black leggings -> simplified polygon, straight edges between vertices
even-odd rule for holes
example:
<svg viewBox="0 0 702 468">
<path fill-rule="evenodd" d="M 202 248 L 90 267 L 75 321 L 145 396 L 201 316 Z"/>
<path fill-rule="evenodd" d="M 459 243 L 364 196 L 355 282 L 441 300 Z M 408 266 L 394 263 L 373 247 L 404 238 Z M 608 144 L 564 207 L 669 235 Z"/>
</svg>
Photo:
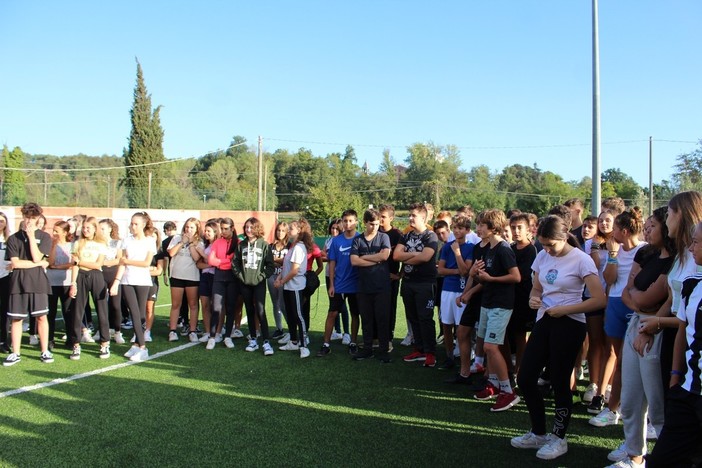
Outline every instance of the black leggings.
<svg viewBox="0 0 702 468">
<path fill-rule="evenodd" d="M 220 314 L 224 311 L 226 319 L 225 325 L 227 336 L 230 336 L 235 327 L 235 313 L 236 305 L 239 293 L 239 287 L 231 272 L 220 272 L 218 269 L 215 274 L 215 279 L 213 283 L 212 300 L 212 313 L 210 327 L 210 336 L 214 339 L 219 321 Z M 217 278 L 220 276 L 232 276 L 222 281 Z"/>
<path fill-rule="evenodd" d="M 110 328 L 114 329 L 116 333 L 121 330 L 122 312 L 122 288 L 118 288 L 118 293 L 114 296 L 108 296 L 108 307 Z M 103 277 L 107 288 L 109 289 L 114 282 L 118 266 L 112 266 L 110 267 L 103 267 Z"/>
<path fill-rule="evenodd" d="M 131 285 L 121 285 L 122 291 L 122 298 L 130 312 L 136 338 L 136 343 L 140 346 L 145 346 L 144 333 L 144 325 L 146 318 L 146 304 L 148 299 L 151 286 Z"/>
<path fill-rule="evenodd" d="M 72 309 L 73 301 L 69 294 L 70 286 L 52 286 L 52 293 L 48 296 L 49 306 L 49 311 L 48 315 L 49 325 L 49 341 L 54 341 L 56 324 L 56 319 L 58 311 L 58 305 L 60 300 L 62 313 L 64 321 L 64 328 L 68 336 L 70 330 L 72 330 L 73 313 Z M 66 341 L 70 342 L 70 338 Z"/>
<path fill-rule="evenodd" d="M 100 270 L 79 270 L 77 278 L 77 293 L 73 309 L 72 338 L 74 344 L 79 343 L 81 335 L 81 328 L 83 324 L 83 319 L 88 301 L 88 296 L 91 295 L 97 311 L 99 322 L 100 342 L 109 342 L 110 336 L 107 309 L 107 290 L 102 273 Z"/>
<path fill-rule="evenodd" d="M 265 310 L 266 290 L 266 281 L 263 281 L 256 285 L 241 285 L 241 291 L 246 309 L 249 333 L 253 340 L 256 336 L 255 318 L 258 317 L 261 330 L 261 334 L 264 341 L 269 341 L 269 335 L 268 324 Z"/>
<path fill-rule="evenodd" d="M 573 403 L 570 387 L 570 379 L 578 353 L 582 346 L 586 333 L 586 324 L 567 317 L 555 318 L 545 315 L 537 321 L 529 338 L 519 371 L 517 381 L 525 399 L 531 422 L 531 431 L 537 435 L 546 435 L 546 421 L 544 399 L 537 384 L 540 373 L 547 366 L 550 370 L 551 384 L 554 392 L 555 406 L 553 433 L 561 438 L 565 437 L 571 416 Z"/>
<path fill-rule="evenodd" d="M 283 290 L 287 320 L 290 334 L 290 340 L 294 342 L 299 342 L 301 347 L 307 346 L 306 345 L 307 326 L 303 314 L 304 301 L 306 300 L 302 291 L 295 291 Z"/>
</svg>

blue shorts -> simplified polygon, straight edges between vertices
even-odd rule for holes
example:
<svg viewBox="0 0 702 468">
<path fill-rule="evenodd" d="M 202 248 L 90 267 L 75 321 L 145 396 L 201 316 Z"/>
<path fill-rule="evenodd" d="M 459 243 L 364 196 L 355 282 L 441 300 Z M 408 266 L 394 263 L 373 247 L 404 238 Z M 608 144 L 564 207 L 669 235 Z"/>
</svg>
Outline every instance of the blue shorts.
<svg viewBox="0 0 702 468">
<path fill-rule="evenodd" d="M 505 333 L 512 314 L 512 310 L 499 308 L 489 308 L 481 307 L 480 314 L 480 318 L 477 331 L 477 336 L 484 339 L 484 342 L 499 345 L 504 344 Z"/>
<path fill-rule="evenodd" d="M 606 336 L 613 338 L 624 339 L 626 332 L 629 320 L 633 313 L 633 311 L 623 304 L 621 297 L 608 297 L 607 306 L 605 313 L 605 319 L 604 328 Z"/>
</svg>

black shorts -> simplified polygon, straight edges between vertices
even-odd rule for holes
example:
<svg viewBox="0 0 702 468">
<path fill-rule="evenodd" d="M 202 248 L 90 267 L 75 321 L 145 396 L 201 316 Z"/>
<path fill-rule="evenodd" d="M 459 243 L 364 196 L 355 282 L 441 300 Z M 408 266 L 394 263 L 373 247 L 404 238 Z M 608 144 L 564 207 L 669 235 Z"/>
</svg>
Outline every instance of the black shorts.
<svg viewBox="0 0 702 468">
<path fill-rule="evenodd" d="M 182 288 L 195 287 L 199 287 L 200 282 L 198 281 L 187 280 L 175 278 L 170 277 L 170 287 Z"/>
<path fill-rule="evenodd" d="M 507 327 L 509 332 L 528 332 L 532 331 L 536 320 L 537 312 L 536 310 L 525 307 L 527 308 L 514 309 Z"/>
<path fill-rule="evenodd" d="M 463 313 L 459 324 L 466 327 L 475 328 L 478 321 L 480 317 L 480 304 L 478 303 L 474 305 L 472 303 L 467 305 Z"/>
<path fill-rule="evenodd" d="M 48 294 L 43 294 L 26 293 L 22 294 L 11 294 L 9 297 L 9 301 L 8 305 L 9 309 L 8 314 L 8 318 L 14 320 L 22 320 L 30 316 L 35 317 L 47 315 L 49 311 Z"/>
<path fill-rule="evenodd" d="M 358 316 L 359 312 L 356 299 L 356 293 L 335 293 L 334 296 L 329 298 L 330 305 L 329 306 L 330 311 L 338 312 L 342 310 L 344 302 L 348 299 L 348 305 L 349 311 L 352 316 Z"/>
<path fill-rule="evenodd" d="M 152 301 L 152 302 L 156 302 L 158 298 L 159 286 L 159 284 L 153 284 L 149 289 L 147 302 Z"/>
<path fill-rule="evenodd" d="M 606 309 L 601 309 L 594 311 L 585 313 L 585 317 L 604 316 L 605 312 Z"/>
<path fill-rule="evenodd" d="M 201 276 L 198 288 L 198 295 L 201 297 L 212 297 L 213 286 L 214 280 L 214 273 L 202 273 Z"/>
</svg>

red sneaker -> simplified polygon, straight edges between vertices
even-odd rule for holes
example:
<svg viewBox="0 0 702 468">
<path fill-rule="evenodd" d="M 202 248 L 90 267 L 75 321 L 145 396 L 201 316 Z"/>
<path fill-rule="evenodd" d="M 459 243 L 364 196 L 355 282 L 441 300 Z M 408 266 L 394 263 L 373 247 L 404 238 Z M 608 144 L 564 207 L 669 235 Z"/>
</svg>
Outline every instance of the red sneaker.
<svg viewBox="0 0 702 468">
<path fill-rule="evenodd" d="M 507 410 L 515 405 L 520 402 L 520 397 L 513 392 L 512 393 L 500 392 L 497 398 L 496 402 L 491 409 L 492 412 L 498 412 Z"/>
<path fill-rule="evenodd" d="M 479 400 L 487 400 L 492 399 L 498 397 L 499 391 L 493 384 L 488 381 L 484 389 L 476 393 L 473 397 Z"/>
<path fill-rule="evenodd" d="M 405 356 L 403 359 L 406 362 L 424 361 L 426 360 L 426 356 L 425 354 L 420 352 L 421 351 L 415 351 Z"/>
<path fill-rule="evenodd" d="M 434 367 L 436 363 L 435 355 L 428 352 L 425 356 L 424 367 Z"/>
</svg>

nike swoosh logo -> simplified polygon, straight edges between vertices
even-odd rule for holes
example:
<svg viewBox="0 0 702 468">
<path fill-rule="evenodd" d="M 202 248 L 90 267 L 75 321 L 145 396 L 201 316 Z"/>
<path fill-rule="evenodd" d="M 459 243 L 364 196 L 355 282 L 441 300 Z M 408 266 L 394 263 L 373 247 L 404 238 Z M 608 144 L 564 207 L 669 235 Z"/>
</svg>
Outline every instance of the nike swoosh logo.
<svg viewBox="0 0 702 468">
<path fill-rule="evenodd" d="M 347 251 L 351 249 L 351 246 L 349 246 L 345 248 L 339 247 L 339 251 L 342 252 L 343 252 Z"/>
</svg>

